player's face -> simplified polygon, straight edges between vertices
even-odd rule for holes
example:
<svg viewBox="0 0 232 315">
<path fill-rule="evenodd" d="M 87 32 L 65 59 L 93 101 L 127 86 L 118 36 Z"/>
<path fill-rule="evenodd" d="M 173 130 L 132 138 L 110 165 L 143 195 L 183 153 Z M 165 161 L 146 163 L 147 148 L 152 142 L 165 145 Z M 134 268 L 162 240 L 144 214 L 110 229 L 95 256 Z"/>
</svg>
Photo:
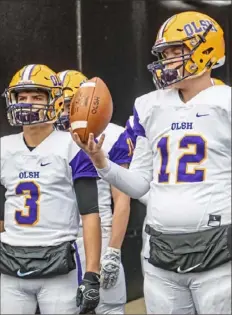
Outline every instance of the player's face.
<svg viewBox="0 0 232 315">
<path fill-rule="evenodd" d="M 38 105 L 47 105 L 48 101 L 48 97 L 47 93 L 40 91 L 42 92 L 20 92 L 18 95 L 18 103 L 39 104 Z M 40 106 L 42 107 L 44 106 Z"/>
<path fill-rule="evenodd" d="M 166 59 L 173 58 L 172 61 L 172 63 L 169 63 L 167 62 L 166 68 L 170 69 L 174 69 L 180 67 L 178 66 L 182 65 L 182 57 L 183 51 L 182 47 L 178 46 L 172 46 L 174 47 L 169 47 L 165 49 L 162 53 L 163 54 L 163 58 Z M 185 48 L 186 52 L 185 50 L 184 53 L 188 53 L 187 48 Z"/>
<path fill-rule="evenodd" d="M 64 105 L 64 110 L 62 114 L 61 115 L 61 116 L 68 115 L 69 115 L 70 106 L 70 102 L 66 102 L 65 100 Z"/>
<path fill-rule="evenodd" d="M 70 125 L 69 117 L 70 107 L 70 101 L 65 101 L 64 104 L 64 110 L 61 115 L 56 125 L 56 127 L 58 130 L 65 131 L 69 131 Z"/>
<path fill-rule="evenodd" d="M 22 121 L 23 120 L 27 121 L 31 119 L 32 120 L 44 120 L 45 114 L 45 110 L 48 103 L 48 95 L 46 92 L 42 91 L 23 91 L 18 93 L 17 98 L 17 103 L 22 104 L 23 104 L 22 108 L 19 109 L 18 114 L 18 115 Z"/>
<path fill-rule="evenodd" d="M 181 76 L 185 76 L 189 74 L 185 69 L 183 65 L 183 54 L 186 55 L 190 52 L 188 48 L 186 47 L 183 48 L 182 46 L 172 46 L 167 48 L 161 53 L 163 54 L 163 58 L 166 59 L 172 58 L 172 62 L 168 61 L 165 67 L 167 69 L 178 69 L 179 72 Z M 177 88 L 181 88 L 184 84 L 184 80 L 169 86 L 169 88 L 173 88 L 173 87 Z"/>
</svg>

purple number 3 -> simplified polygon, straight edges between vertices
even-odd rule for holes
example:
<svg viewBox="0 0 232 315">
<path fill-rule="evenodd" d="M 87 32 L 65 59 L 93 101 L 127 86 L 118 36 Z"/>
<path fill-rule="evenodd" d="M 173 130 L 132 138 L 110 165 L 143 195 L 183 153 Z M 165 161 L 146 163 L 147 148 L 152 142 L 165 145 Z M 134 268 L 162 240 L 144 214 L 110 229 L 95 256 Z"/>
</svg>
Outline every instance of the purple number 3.
<svg viewBox="0 0 232 315">
<path fill-rule="evenodd" d="M 200 182 L 204 181 L 205 177 L 205 169 L 199 169 L 194 168 L 192 172 L 188 171 L 188 164 L 192 163 L 193 164 L 201 164 L 205 160 L 206 156 L 207 143 L 201 136 L 197 135 L 186 135 L 180 140 L 179 145 L 179 149 L 189 148 L 190 145 L 192 145 L 196 148 L 194 153 L 184 153 L 178 158 L 177 167 L 176 182 Z M 161 138 L 157 145 L 159 151 L 161 156 L 161 166 L 160 171 L 158 177 L 158 181 L 161 183 L 165 183 L 169 182 L 169 178 L 170 174 L 168 173 L 167 168 L 169 160 L 169 137 L 167 136 Z"/>
<path fill-rule="evenodd" d="M 24 182 L 20 182 L 16 187 L 16 195 L 24 195 L 25 199 L 25 203 L 24 207 L 28 210 L 28 214 L 23 214 L 23 210 L 16 210 L 15 215 L 15 219 L 17 223 L 21 225 L 25 225 L 29 226 L 34 225 L 38 222 L 39 212 L 39 208 L 40 190 L 39 185 L 32 181 L 26 181 Z"/>
</svg>

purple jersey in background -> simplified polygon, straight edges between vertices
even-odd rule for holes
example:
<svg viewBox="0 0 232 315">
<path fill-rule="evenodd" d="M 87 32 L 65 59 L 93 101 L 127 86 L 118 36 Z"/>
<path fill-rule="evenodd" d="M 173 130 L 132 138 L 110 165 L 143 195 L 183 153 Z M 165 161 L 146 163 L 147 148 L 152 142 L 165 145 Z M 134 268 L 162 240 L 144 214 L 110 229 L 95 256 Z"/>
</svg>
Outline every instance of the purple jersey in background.
<svg viewBox="0 0 232 315">
<path fill-rule="evenodd" d="M 126 127 L 123 132 L 119 135 L 118 139 L 113 146 L 109 152 L 109 156 L 110 160 L 120 165 L 121 164 L 130 164 L 130 163 L 132 159 L 134 149 L 136 141 L 136 137 L 133 130 L 133 116 L 130 116 L 130 117 L 126 123 Z"/>
</svg>

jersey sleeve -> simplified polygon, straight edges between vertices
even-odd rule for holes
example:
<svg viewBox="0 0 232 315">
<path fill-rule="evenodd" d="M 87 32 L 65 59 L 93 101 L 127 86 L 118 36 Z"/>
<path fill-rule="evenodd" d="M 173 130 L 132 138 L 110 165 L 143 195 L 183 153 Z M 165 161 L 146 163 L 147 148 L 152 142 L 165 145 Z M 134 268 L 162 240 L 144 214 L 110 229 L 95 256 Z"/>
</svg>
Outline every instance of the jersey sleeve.
<svg viewBox="0 0 232 315">
<path fill-rule="evenodd" d="M 146 135 L 145 130 L 140 121 L 140 120 L 136 106 L 136 103 L 133 110 L 134 120 L 134 124 L 133 128 L 134 134 L 136 137 L 139 136 L 146 137 Z"/>
<path fill-rule="evenodd" d="M 103 169 L 97 169 L 100 176 L 108 182 L 129 196 L 135 199 L 138 199 L 148 192 L 152 178 L 153 161 L 152 156 L 152 151 L 149 144 L 147 139 L 143 137 L 138 137 L 137 139 L 133 157 L 129 169 L 124 168 L 111 161 L 108 161 L 108 165 Z"/>
<path fill-rule="evenodd" d="M 72 140 L 71 141 L 70 145 L 69 160 L 69 164 L 72 170 L 72 176 L 73 180 L 80 178 L 92 177 L 93 178 L 98 178 L 98 175 L 96 170 L 94 166 L 89 158 L 83 150 L 78 147 L 76 143 Z"/>
</svg>

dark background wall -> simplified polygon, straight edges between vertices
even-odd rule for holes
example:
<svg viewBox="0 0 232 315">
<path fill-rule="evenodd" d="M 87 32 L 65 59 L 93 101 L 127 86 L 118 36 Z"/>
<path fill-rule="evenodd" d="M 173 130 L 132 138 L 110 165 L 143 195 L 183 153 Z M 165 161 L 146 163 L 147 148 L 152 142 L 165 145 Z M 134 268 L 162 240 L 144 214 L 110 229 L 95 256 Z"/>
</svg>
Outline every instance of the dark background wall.
<svg viewBox="0 0 232 315">
<path fill-rule="evenodd" d="M 169 17 L 176 13 L 187 10 L 198 10 L 215 18 L 224 27 L 227 46 L 227 65 L 215 71 L 214 75 L 230 85 L 232 80 L 231 21 L 231 6 L 216 6 L 214 1 L 210 4 L 205 4 L 200 0 L 167 1 L 151 0 L 81 0 L 81 18 L 82 34 L 81 38 L 82 64 L 78 58 L 77 40 L 78 36 L 77 5 L 78 0 L 0 0 L 0 92 L 3 92 L 15 72 L 26 64 L 35 63 L 41 63 L 46 64 L 55 71 L 74 69 L 81 63 L 83 72 L 89 77 L 99 76 L 106 81 L 111 91 L 114 102 L 114 109 L 113 122 L 124 125 L 131 112 L 135 98 L 154 89 L 150 74 L 145 67 L 152 61 L 151 48 L 160 25 Z M 127 278 L 128 292 L 128 298 L 133 299 L 142 295 L 142 278 L 139 257 L 141 246 L 141 234 L 142 222 L 145 215 L 144 209 L 137 201 L 132 201 L 132 212 L 129 226 L 123 249 L 123 259 Z M 0 136 L 19 131 L 8 125 L 5 114 L 5 101 L 0 99 Z"/>
<path fill-rule="evenodd" d="M 77 63 L 76 54 L 76 19 L 75 0 L 15 0 L 0 0 L 0 94 L 6 88 L 15 72 L 27 64 L 36 63 L 46 64 L 55 71 L 68 68 L 75 68 Z M 16 129 L 9 126 L 6 120 L 5 113 L 5 104 L 4 100 L 0 100 L 0 135 L 16 132 Z"/>
</svg>

